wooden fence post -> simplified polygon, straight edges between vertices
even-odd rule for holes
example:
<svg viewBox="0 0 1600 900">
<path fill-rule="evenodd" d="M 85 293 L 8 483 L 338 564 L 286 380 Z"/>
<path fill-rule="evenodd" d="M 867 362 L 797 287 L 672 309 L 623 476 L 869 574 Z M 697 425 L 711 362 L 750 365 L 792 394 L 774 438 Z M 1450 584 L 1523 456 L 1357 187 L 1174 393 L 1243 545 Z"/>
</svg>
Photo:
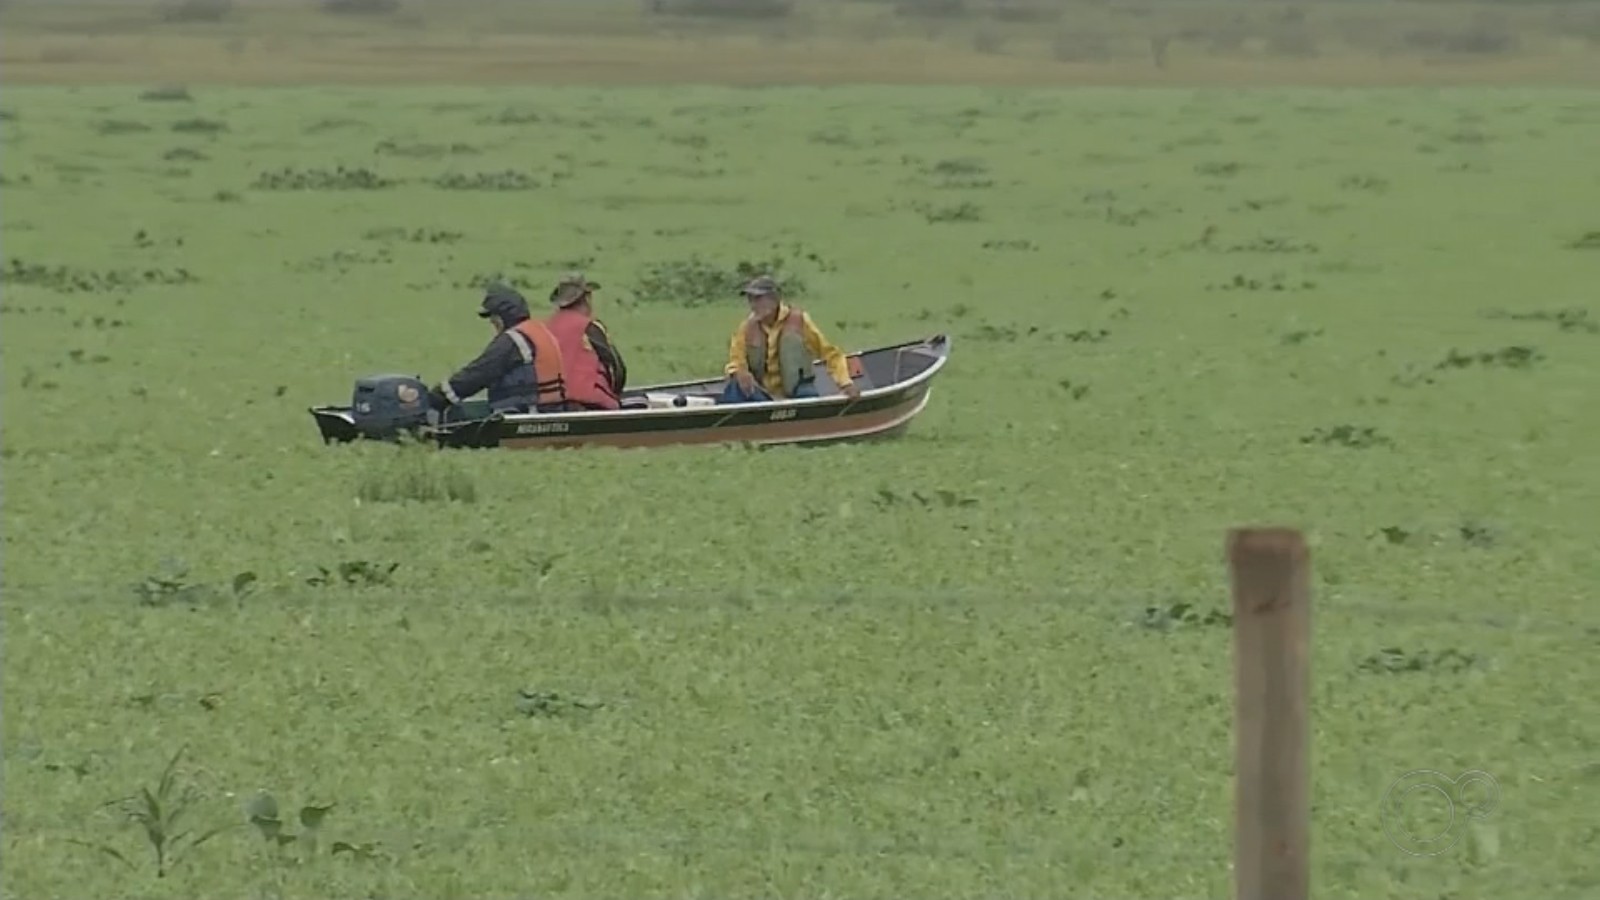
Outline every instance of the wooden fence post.
<svg viewBox="0 0 1600 900">
<path fill-rule="evenodd" d="M 1309 895 L 1310 567 L 1305 539 L 1299 531 L 1283 528 L 1238 528 L 1228 532 L 1227 553 L 1232 589 L 1235 695 L 1235 828 L 1234 873 L 1237 900 L 1307 900 Z"/>
</svg>

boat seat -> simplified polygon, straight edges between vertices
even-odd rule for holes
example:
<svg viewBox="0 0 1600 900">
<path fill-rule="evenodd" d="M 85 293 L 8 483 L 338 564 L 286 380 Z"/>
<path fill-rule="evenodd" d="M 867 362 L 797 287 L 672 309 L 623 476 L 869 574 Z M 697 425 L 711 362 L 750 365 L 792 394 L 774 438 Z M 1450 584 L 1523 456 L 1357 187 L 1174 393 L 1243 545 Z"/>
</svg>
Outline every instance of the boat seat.
<svg viewBox="0 0 1600 900">
<path fill-rule="evenodd" d="M 854 384 L 863 391 L 869 390 L 875 386 L 861 361 L 859 357 L 852 356 L 847 358 L 848 371 Z M 824 365 L 818 364 L 816 368 L 816 386 L 820 397 L 826 397 L 840 394 L 838 387 Z"/>
</svg>

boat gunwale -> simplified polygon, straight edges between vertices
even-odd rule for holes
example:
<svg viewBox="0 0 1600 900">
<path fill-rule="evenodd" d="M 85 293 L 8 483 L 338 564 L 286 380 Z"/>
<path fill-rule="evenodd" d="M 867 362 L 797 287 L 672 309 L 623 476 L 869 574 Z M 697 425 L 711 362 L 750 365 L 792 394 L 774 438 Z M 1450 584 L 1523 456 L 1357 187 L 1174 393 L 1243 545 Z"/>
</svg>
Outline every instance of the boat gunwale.
<svg viewBox="0 0 1600 900">
<path fill-rule="evenodd" d="M 936 334 L 922 339 L 870 349 L 847 355 L 855 358 L 891 352 L 913 352 L 932 357 L 932 362 L 923 370 L 904 380 L 865 390 L 856 399 L 843 395 L 791 398 L 700 406 L 630 408 L 555 412 L 493 413 L 485 417 L 430 426 L 430 433 L 442 437 L 463 430 L 488 426 L 512 426 L 529 422 L 557 422 L 620 421 L 681 416 L 687 420 L 719 414 L 724 416 L 781 409 L 805 409 L 833 405 L 841 406 L 838 417 L 846 417 L 852 408 L 863 401 L 880 399 L 915 387 L 932 379 L 948 361 L 950 340 L 946 334 Z M 725 378 L 712 378 L 650 385 L 625 393 L 634 396 L 718 383 Z M 354 424 L 352 407 L 324 405 L 311 407 L 309 411 L 315 416 L 330 416 Z M 685 427 L 716 429 L 718 424 L 689 424 Z"/>
</svg>

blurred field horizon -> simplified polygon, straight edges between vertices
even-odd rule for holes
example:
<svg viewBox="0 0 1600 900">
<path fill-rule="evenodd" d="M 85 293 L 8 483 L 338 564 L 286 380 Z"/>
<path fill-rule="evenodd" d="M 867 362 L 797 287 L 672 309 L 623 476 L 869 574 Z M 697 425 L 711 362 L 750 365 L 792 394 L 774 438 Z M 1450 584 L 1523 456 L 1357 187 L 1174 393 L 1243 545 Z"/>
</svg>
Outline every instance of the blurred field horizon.
<svg viewBox="0 0 1600 900">
<path fill-rule="evenodd" d="M 1232 0 L 527 0 L 186 0 L 109 2 L 6 1 L 0 8 L 0 72 L 8 86 L 164 81 L 197 84 L 825 84 L 1394 86 L 1460 84 L 1600 84 L 1600 7 L 1576 3 L 1395 2 L 1252 2 Z"/>
</svg>

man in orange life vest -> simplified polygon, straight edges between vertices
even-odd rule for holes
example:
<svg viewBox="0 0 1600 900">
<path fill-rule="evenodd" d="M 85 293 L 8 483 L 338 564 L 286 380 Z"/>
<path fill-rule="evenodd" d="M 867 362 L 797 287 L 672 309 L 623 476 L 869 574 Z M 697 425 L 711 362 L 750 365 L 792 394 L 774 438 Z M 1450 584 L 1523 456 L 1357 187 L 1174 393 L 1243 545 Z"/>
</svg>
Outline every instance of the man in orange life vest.
<svg viewBox="0 0 1600 900">
<path fill-rule="evenodd" d="M 601 285 L 590 282 L 580 273 L 568 273 L 549 296 L 557 311 L 543 321 L 531 318 L 526 300 L 516 291 L 503 285 L 489 288 L 477 315 L 489 321 L 497 333 L 479 356 L 430 391 L 430 402 L 434 409 L 446 410 L 485 388 L 491 410 L 554 412 L 618 409 L 626 381 L 626 366 L 603 324 L 593 317 L 590 296 Z"/>
<path fill-rule="evenodd" d="M 734 331 L 729 346 L 729 360 L 724 371 L 730 378 L 719 402 L 728 403 L 769 401 L 774 399 L 818 396 L 814 381 L 813 360 L 820 358 L 843 393 L 852 398 L 860 397 L 860 389 L 853 384 L 845 354 L 828 340 L 804 311 L 782 301 L 780 287 L 772 277 L 762 276 L 745 283 L 740 291 L 747 299 L 751 312 Z"/>
</svg>

